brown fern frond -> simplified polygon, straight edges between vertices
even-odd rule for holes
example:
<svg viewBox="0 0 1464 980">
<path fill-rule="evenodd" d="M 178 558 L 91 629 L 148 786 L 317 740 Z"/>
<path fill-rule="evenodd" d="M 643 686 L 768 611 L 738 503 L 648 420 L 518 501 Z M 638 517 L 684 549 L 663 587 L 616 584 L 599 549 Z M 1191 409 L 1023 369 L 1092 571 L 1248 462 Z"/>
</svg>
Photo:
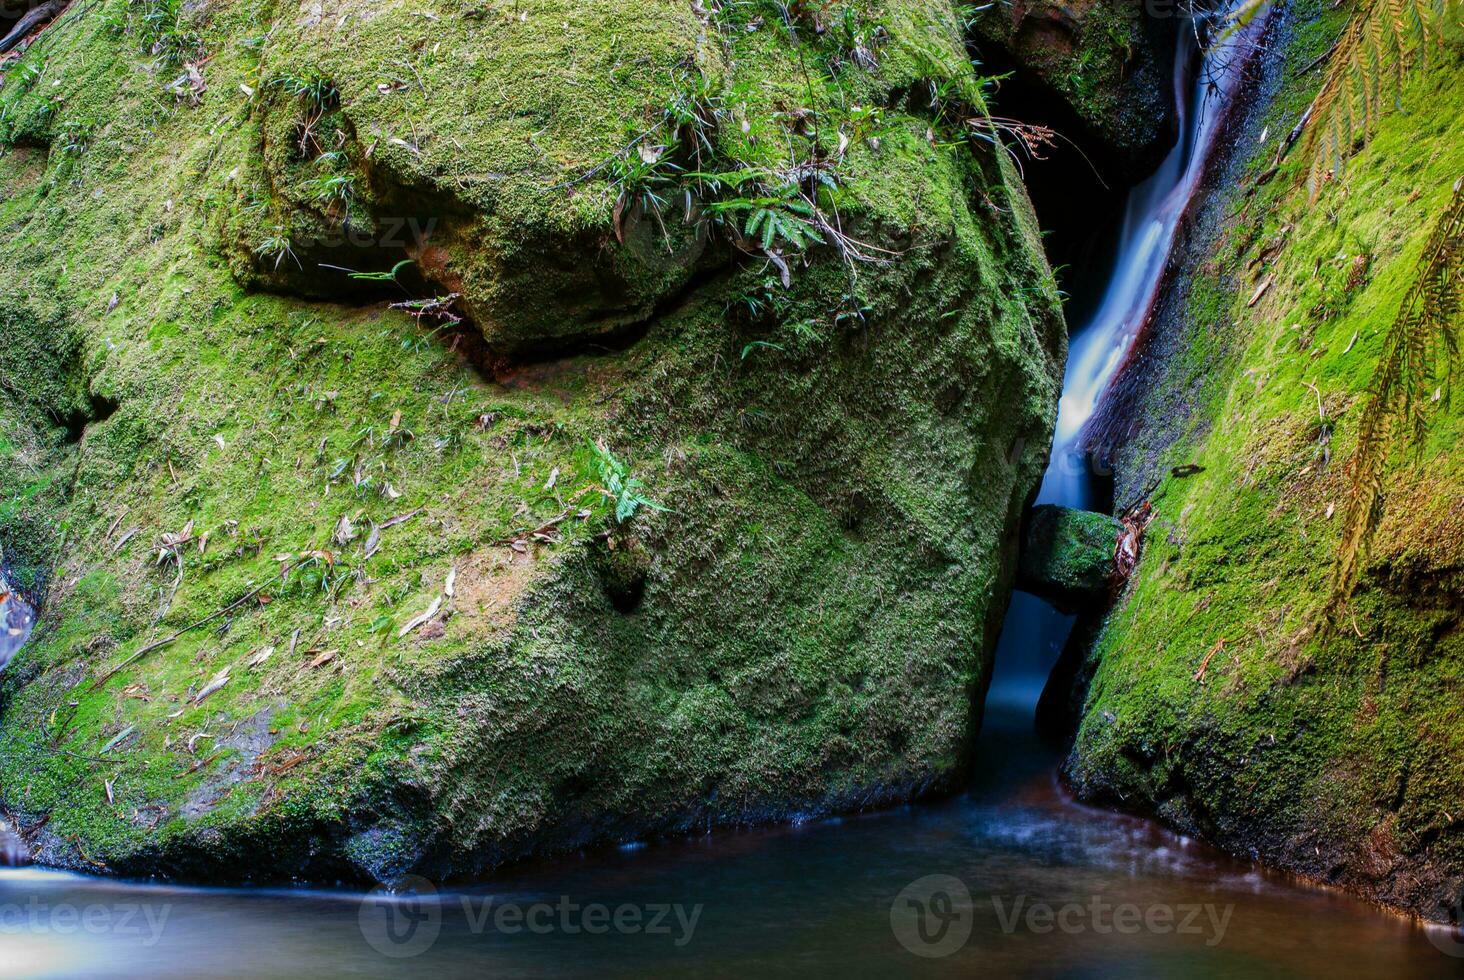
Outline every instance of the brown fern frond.
<svg viewBox="0 0 1464 980">
<path fill-rule="evenodd" d="M 1430 49 L 1438 45 L 1442 37 L 1441 25 L 1448 19 L 1458 20 L 1464 0 L 1359 0 L 1329 62 L 1325 78 L 1311 106 L 1303 149 L 1309 160 L 1306 179 L 1310 199 L 1315 201 L 1327 180 L 1340 174 L 1355 144 L 1368 140 L 1382 115 L 1401 90 L 1411 71 L 1427 67 Z"/>
<path fill-rule="evenodd" d="M 1464 179 L 1454 184 L 1452 201 L 1436 225 L 1419 260 L 1417 274 L 1388 333 L 1359 423 L 1356 448 L 1351 463 L 1350 488 L 1334 570 L 1330 608 L 1337 612 L 1351 596 L 1383 512 L 1383 487 L 1388 463 L 1399 440 L 1406 439 L 1418 445 L 1426 433 L 1431 403 L 1448 400 L 1452 379 L 1461 365 L 1459 336 L 1464 305 Z"/>
</svg>

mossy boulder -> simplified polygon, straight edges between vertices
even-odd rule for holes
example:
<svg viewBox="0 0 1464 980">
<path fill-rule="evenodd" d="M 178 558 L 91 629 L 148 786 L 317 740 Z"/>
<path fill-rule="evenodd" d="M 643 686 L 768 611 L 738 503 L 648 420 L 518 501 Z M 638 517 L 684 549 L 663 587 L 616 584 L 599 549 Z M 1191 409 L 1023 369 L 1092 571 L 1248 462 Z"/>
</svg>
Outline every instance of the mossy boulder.
<svg viewBox="0 0 1464 980">
<path fill-rule="evenodd" d="M 1285 7 L 1266 40 L 1267 59 L 1191 231 L 1176 290 L 1158 309 L 1152 342 L 1134 360 L 1146 367 L 1126 429 L 1136 434 L 1118 448 L 1118 496 L 1132 500 L 1169 469 L 1199 462 L 1205 471 L 1159 484 L 1138 567 L 1077 677 L 1093 676 L 1066 774 L 1081 797 L 1149 811 L 1186 833 L 1435 921 L 1456 921 L 1464 894 L 1464 698 L 1464 509 L 1464 413 L 1459 402 L 1429 401 L 1427 438 L 1397 453 L 1386 474 L 1382 517 L 1358 592 L 1340 609 L 1329 603 L 1360 419 L 1392 323 L 1417 272 L 1420 255 L 1464 168 L 1464 54 L 1458 29 L 1402 91 L 1398 109 L 1382 117 L 1371 140 L 1312 204 L 1303 185 L 1308 162 L 1299 143 L 1272 180 L 1256 180 L 1276 161 L 1276 134 L 1287 134 L 1314 98 L 1320 76 L 1299 71 L 1326 53 L 1349 15 L 1320 1 Z"/>
<path fill-rule="evenodd" d="M 44 861 L 92 870 L 219 879 L 473 873 L 528 854 L 898 801 L 958 786 L 969 763 L 993 642 L 1015 573 L 1017 528 L 1049 441 L 1065 343 L 1059 300 L 1026 196 L 1002 151 L 941 128 L 929 91 L 979 92 L 950 6 L 911 2 L 840 5 L 838 22 L 783 21 L 774 5 L 736 5 L 720 15 L 661 0 L 523 5 L 342 3 L 288 8 L 246 0 L 179 9 L 176 24 L 110 0 L 73 9 L 5 75 L 0 279 L 67 312 L 76 356 L 31 359 L 45 404 L 3 388 L 7 505 L 64 531 L 46 550 L 51 576 L 36 634 L 0 677 L 0 796 Z M 30 533 L 0 520 L 7 555 Z"/>
<path fill-rule="evenodd" d="M 1017 587 L 1046 599 L 1066 613 L 1101 604 L 1111 592 L 1115 575 L 1114 553 L 1123 524 L 1109 515 L 1053 505 L 1034 507 L 1027 519 L 1023 534 L 1018 570 Z"/>
<path fill-rule="evenodd" d="M 1162 159 L 1177 135 L 1173 79 L 1178 31 L 1182 20 L 1178 3 L 1137 4 L 1131 0 L 1019 0 L 985 5 L 971 25 L 977 49 L 987 70 L 1015 73 L 1015 82 L 1031 89 L 1030 99 L 1064 104 L 1079 129 L 1063 133 L 1090 149 L 1101 165 L 1129 181 L 1149 173 Z"/>
</svg>

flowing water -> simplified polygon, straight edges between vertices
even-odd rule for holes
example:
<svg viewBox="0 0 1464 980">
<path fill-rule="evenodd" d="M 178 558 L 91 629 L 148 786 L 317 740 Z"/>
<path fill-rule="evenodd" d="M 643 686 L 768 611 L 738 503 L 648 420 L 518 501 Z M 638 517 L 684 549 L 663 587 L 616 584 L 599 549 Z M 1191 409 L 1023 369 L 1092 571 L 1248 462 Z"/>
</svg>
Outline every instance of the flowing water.
<svg viewBox="0 0 1464 980">
<path fill-rule="evenodd" d="M 1034 703 L 1070 624 L 1037 600 L 1018 594 L 1003 634 L 970 789 L 957 799 L 869 815 L 630 847 L 516 867 L 484 884 L 385 896 L 331 891 L 194 889 L 119 882 L 38 869 L 0 870 L 0 976 L 195 977 L 400 976 L 408 970 L 438 977 L 842 975 L 1146 976 L 1457 977 L 1464 973 L 1460 936 L 1428 931 L 1344 895 L 1298 883 L 1166 832 L 1147 821 L 1077 805 L 1056 782 L 1057 757 L 1031 734 Z M 1176 76 L 1185 135 L 1159 171 L 1130 197 L 1111 282 L 1090 323 L 1075 333 L 1053 460 L 1040 499 L 1081 507 L 1090 501 L 1076 438 L 1150 308 L 1179 218 L 1194 191 L 1228 78 L 1191 86 L 1185 49 Z M 10 605 L 0 655 L 5 660 L 29 631 L 29 609 Z"/>
</svg>

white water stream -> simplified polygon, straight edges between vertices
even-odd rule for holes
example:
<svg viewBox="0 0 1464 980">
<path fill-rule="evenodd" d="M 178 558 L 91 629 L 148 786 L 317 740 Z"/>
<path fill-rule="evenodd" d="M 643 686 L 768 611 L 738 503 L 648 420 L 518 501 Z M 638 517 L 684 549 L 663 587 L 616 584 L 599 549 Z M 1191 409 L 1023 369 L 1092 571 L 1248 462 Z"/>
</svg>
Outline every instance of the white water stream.
<svg viewBox="0 0 1464 980">
<path fill-rule="evenodd" d="M 1155 173 L 1131 190 L 1125 208 L 1114 269 L 1098 308 L 1088 322 L 1073 330 L 1055 432 L 1052 458 L 1037 501 L 1081 508 L 1092 506 L 1088 490 L 1088 464 L 1080 445 L 1083 432 L 1154 308 L 1180 223 L 1198 189 L 1226 105 L 1241 79 L 1240 62 L 1257 35 L 1259 22 L 1249 29 L 1233 34 L 1208 54 L 1196 79 L 1192 70 L 1197 44 L 1192 30 L 1183 27 L 1172 74 L 1181 136 Z"/>
<path fill-rule="evenodd" d="M 1181 28 L 1172 78 L 1180 132 L 1179 139 L 1155 173 L 1129 191 L 1111 275 L 1093 316 L 1071 331 L 1069 353 L 1050 460 L 1036 502 L 1093 510 L 1092 465 L 1083 444 L 1084 431 L 1154 308 L 1180 224 L 1199 187 L 1227 105 L 1242 79 L 1241 66 L 1263 28 L 1265 17 L 1259 17 L 1215 46 L 1195 71 L 1197 41 L 1189 24 Z M 1019 591 L 1013 595 L 996 654 L 996 671 L 988 700 L 1013 706 L 1034 704 L 1075 622 L 1034 596 Z"/>
</svg>

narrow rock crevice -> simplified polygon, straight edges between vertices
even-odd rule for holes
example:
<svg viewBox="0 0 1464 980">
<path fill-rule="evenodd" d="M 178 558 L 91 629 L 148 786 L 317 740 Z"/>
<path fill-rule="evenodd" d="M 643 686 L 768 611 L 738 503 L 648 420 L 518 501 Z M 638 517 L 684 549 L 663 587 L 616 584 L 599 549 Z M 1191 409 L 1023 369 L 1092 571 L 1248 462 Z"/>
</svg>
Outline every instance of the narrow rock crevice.
<svg viewBox="0 0 1464 980">
<path fill-rule="evenodd" d="M 116 412 L 120 405 L 119 401 L 114 398 L 93 392 L 88 397 L 84 406 L 75 409 L 62 420 L 66 435 L 66 443 L 77 444 L 81 442 L 88 427 L 107 420 Z"/>
</svg>

